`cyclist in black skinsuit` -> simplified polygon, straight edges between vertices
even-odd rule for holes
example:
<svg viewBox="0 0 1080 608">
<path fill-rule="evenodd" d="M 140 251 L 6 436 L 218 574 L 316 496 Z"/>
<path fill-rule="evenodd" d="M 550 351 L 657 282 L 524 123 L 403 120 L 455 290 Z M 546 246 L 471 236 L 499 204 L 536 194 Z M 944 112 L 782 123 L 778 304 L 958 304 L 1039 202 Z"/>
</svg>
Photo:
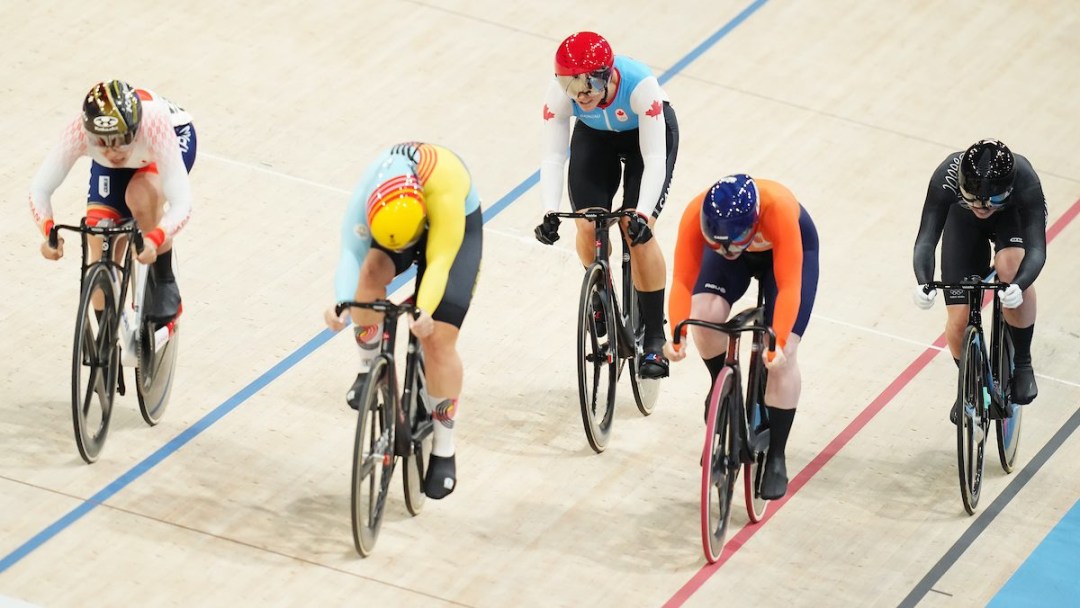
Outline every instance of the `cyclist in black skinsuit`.
<svg viewBox="0 0 1080 608">
<path fill-rule="evenodd" d="M 914 293 L 915 303 L 926 310 L 932 306 L 937 291 L 924 289 L 923 285 L 933 280 L 937 241 L 942 238 L 942 282 L 957 282 L 969 277 L 985 277 L 991 264 L 989 243 L 995 244 L 993 263 L 1000 281 L 1011 284 L 1008 289 L 999 293 L 1014 345 L 1015 365 L 1013 380 L 1013 402 L 1026 405 L 1035 399 L 1037 391 L 1030 351 L 1036 315 L 1036 300 L 1033 285 L 1046 260 L 1046 203 L 1040 181 L 1030 162 L 1023 156 L 1015 155 L 1000 141 L 988 139 L 975 143 L 965 151 L 952 154 L 941 163 L 932 176 L 923 208 L 920 227 L 914 248 L 914 271 L 919 284 Z M 945 331 L 953 358 L 958 362 L 963 330 L 969 317 L 964 293 L 956 290 L 945 293 L 948 315 Z"/>
</svg>

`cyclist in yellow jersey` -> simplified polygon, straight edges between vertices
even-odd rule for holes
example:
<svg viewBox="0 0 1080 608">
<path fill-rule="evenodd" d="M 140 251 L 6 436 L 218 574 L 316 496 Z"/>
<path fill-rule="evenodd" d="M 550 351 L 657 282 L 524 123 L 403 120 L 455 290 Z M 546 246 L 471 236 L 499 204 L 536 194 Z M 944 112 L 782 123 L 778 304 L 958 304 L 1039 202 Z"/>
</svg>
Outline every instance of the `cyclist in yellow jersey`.
<svg viewBox="0 0 1080 608">
<path fill-rule="evenodd" d="M 381 153 L 369 166 L 352 195 L 341 229 L 342 248 L 335 281 L 336 301 L 370 301 L 386 297 L 388 283 L 416 262 L 419 282 L 415 301 L 421 312 L 417 319 L 410 319 L 410 330 L 420 340 L 425 356 L 428 390 L 435 405 L 432 455 L 425 481 L 425 494 L 439 500 L 456 488 L 455 446 L 453 440 L 454 418 L 463 381 L 463 366 L 455 344 L 470 304 L 479 270 L 482 248 L 482 213 L 476 189 L 463 162 L 447 148 L 427 143 L 411 142 L 395 145 Z M 338 317 L 332 306 L 324 314 L 327 325 L 336 332 L 344 328 L 351 313 L 362 368 L 346 399 L 354 409 L 371 361 L 377 353 L 382 334 L 382 315 L 369 310 L 355 309 Z"/>
</svg>

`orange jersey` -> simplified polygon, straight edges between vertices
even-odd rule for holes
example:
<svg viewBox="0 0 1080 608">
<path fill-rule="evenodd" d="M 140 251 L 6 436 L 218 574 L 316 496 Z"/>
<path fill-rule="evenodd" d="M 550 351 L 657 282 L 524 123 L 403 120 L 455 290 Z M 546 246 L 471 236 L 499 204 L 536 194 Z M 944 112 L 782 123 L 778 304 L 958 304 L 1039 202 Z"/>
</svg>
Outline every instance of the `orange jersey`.
<svg viewBox="0 0 1080 608">
<path fill-rule="evenodd" d="M 794 326 L 799 311 L 802 292 L 803 243 L 800 228 L 800 205 L 791 192 L 781 184 L 771 180 L 755 179 L 759 197 L 759 215 L 749 252 L 773 251 L 773 270 L 777 283 L 778 291 L 772 323 L 779 348 L 783 348 Z M 690 316 L 692 291 L 698 278 L 704 255 L 721 255 L 708 249 L 705 239 L 701 231 L 700 215 L 707 190 L 691 200 L 684 211 L 680 222 L 675 252 L 673 281 L 669 299 L 669 319 L 674 336 L 674 325 Z"/>
</svg>

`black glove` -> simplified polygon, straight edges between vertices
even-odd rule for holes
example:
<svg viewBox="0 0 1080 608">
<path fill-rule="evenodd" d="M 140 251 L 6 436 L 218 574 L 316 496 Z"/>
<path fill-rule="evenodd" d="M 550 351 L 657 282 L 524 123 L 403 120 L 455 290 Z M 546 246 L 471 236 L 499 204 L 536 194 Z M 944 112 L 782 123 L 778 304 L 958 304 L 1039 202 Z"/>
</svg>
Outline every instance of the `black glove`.
<svg viewBox="0 0 1080 608">
<path fill-rule="evenodd" d="M 647 218 L 639 214 L 636 214 L 630 218 L 627 228 L 627 233 L 631 240 L 631 245 L 640 245 L 646 243 L 652 238 L 653 234 L 651 228 L 649 227 Z"/>
<path fill-rule="evenodd" d="M 558 232 L 560 224 L 560 218 L 548 212 L 544 217 L 543 221 L 535 228 L 534 233 L 539 242 L 546 245 L 551 245 L 560 239 Z"/>
</svg>

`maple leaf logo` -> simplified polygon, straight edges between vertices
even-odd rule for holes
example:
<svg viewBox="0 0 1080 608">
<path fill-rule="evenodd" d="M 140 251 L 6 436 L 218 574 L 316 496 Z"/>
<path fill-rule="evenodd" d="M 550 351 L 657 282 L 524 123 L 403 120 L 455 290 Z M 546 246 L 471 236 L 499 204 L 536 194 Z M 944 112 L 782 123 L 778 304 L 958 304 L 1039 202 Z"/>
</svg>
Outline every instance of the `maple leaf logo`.
<svg viewBox="0 0 1080 608">
<path fill-rule="evenodd" d="M 555 117 L 555 113 L 551 112 L 547 104 L 545 104 L 543 108 L 543 120 L 547 121 Z"/>
<path fill-rule="evenodd" d="M 645 112 L 646 116 L 655 118 L 659 116 L 662 112 L 661 104 L 658 100 L 654 100 L 652 103 L 650 108 Z"/>
</svg>

